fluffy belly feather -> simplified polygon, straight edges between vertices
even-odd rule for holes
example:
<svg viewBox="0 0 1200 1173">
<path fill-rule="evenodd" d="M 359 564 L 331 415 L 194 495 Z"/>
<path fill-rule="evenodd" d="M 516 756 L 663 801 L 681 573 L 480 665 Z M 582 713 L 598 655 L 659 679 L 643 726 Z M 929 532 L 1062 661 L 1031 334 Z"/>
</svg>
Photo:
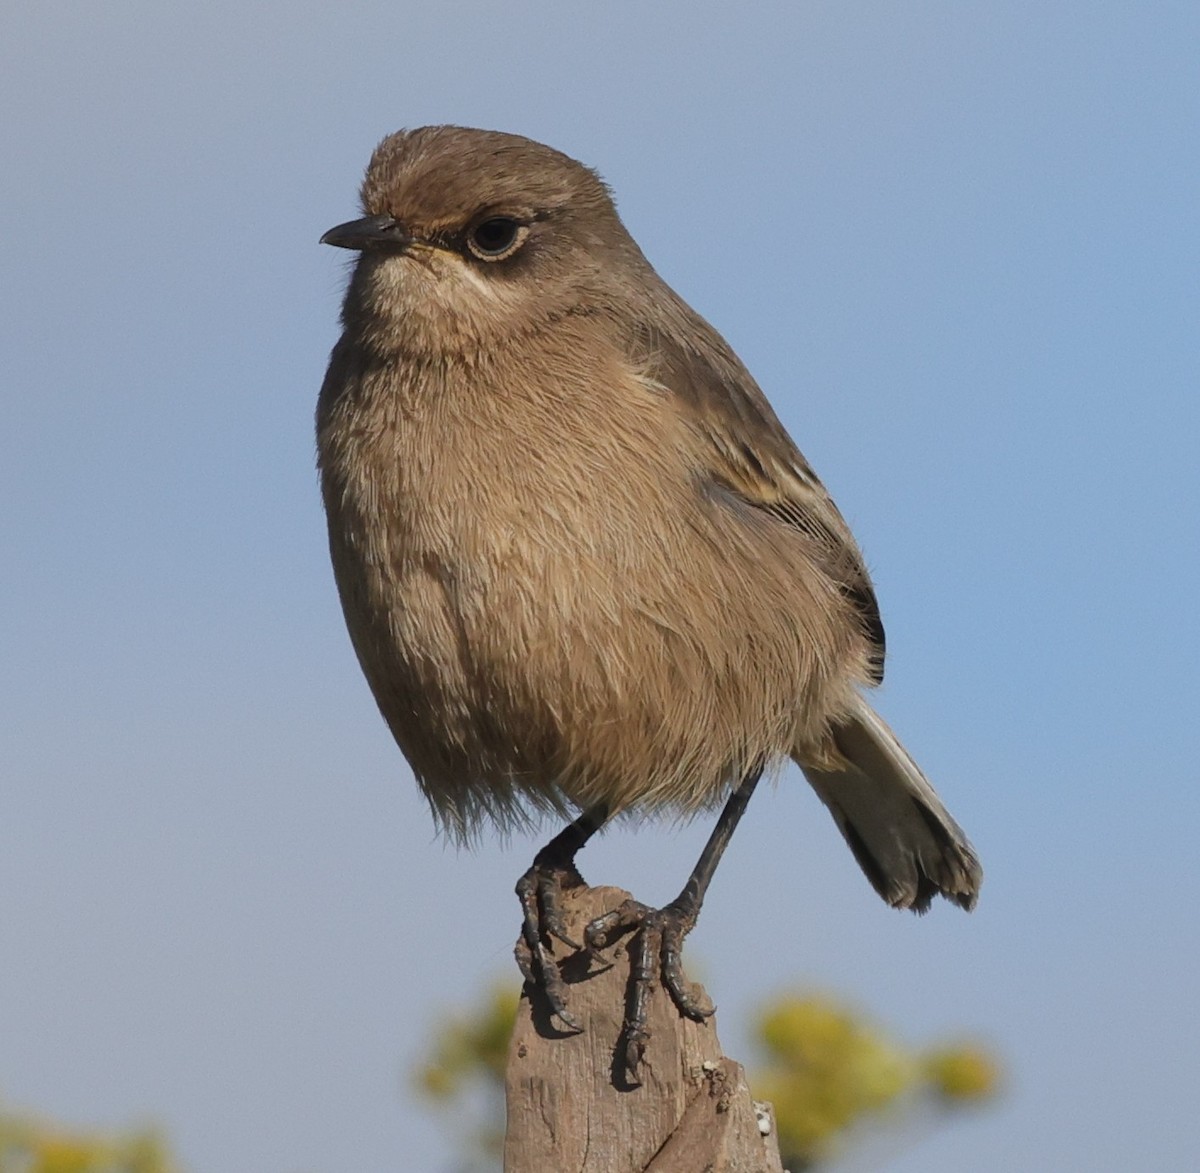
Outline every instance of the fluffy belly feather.
<svg viewBox="0 0 1200 1173">
<path fill-rule="evenodd" d="M 422 416 L 407 416 L 368 431 L 345 428 L 324 445 L 322 465 L 334 567 L 352 640 L 378 705 L 443 826 L 461 838 L 484 817 L 509 825 L 540 809 L 568 810 L 605 800 L 614 812 L 642 805 L 688 812 L 716 803 L 754 764 L 825 742 L 828 720 L 849 704 L 853 682 L 865 678 L 865 648 L 836 588 L 815 572 L 802 535 L 766 516 L 749 518 L 699 490 L 657 415 L 649 412 L 606 430 L 602 413 L 575 425 L 596 439 L 583 466 L 565 467 L 558 454 L 539 446 L 536 427 L 504 432 L 504 415 L 468 430 L 445 398 Z M 628 469 L 650 460 L 680 462 L 675 475 L 628 479 Z M 638 447 L 638 461 L 612 459 L 603 438 L 619 434 Z M 400 451 L 435 453 L 421 465 L 401 464 Z M 463 435 L 486 437 L 478 451 L 460 442 Z M 439 431 L 413 442 L 413 427 Z"/>
</svg>

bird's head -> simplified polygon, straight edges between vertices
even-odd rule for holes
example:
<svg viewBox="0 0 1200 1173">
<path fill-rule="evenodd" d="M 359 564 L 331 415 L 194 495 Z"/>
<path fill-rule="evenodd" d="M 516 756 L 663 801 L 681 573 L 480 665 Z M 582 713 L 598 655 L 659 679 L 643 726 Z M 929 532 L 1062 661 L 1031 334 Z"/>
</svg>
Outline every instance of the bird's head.
<svg viewBox="0 0 1200 1173">
<path fill-rule="evenodd" d="M 375 149 L 361 190 L 363 217 L 329 230 L 321 242 L 360 252 L 344 311 L 345 325 L 379 348 L 442 356 L 497 345 L 507 337 L 534 332 L 569 314 L 600 309 L 620 299 L 621 275 L 646 264 L 619 219 L 607 188 L 592 170 L 556 150 L 516 135 L 450 126 L 434 126 L 392 134 Z"/>
</svg>

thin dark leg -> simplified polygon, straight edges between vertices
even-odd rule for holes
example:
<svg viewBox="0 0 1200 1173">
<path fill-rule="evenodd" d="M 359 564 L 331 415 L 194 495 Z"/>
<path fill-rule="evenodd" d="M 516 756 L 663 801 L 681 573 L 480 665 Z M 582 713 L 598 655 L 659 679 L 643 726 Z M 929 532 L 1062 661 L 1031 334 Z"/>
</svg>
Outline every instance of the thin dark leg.
<svg viewBox="0 0 1200 1173">
<path fill-rule="evenodd" d="M 575 855 L 607 819 L 607 807 L 601 804 L 584 812 L 538 852 L 531 867 L 519 880 L 516 889 L 523 911 L 522 933 L 515 950 L 516 959 L 526 981 L 544 990 L 552 1011 L 569 1029 L 580 1030 L 579 1023 L 566 1011 L 566 987 L 548 947 L 548 940 L 551 935 L 575 950 L 582 947 L 567 935 L 561 909 L 561 893 L 564 888 L 581 886 L 584 882 L 574 863 Z"/>
<path fill-rule="evenodd" d="M 631 969 L 623 1039 L 625 1070 L 630 1081 L 637 1084 L 637 1071 L 648 1043 L 647 1012 L 648 997 L 659 974 L 680 1012 L 698 1021 L 712 1015 L 714 1007 L 702 1005 L 691 993 L 681 961 L 683 939 L 694 927 L 711 879 L 760 778 L 763 766 L 758 765 L 747 775 L 728 800 L 694 868 L 679 896 L 659 911 L 630 899 L 613 911 L 592 921 L 585 930 L 585 943 L 590 950 L 604 948 L 624 932 L 638 930 L 630 951 Z"/>
<path fill-rule="evenodd" d="M 711 880 L 735 829 L 738 824 L 761 777 L 762 765 L 753 770 L 730 796 L 684 888 L 672 905 L 688 909 L 693 919 L 698 915 Z"/>
</svg>

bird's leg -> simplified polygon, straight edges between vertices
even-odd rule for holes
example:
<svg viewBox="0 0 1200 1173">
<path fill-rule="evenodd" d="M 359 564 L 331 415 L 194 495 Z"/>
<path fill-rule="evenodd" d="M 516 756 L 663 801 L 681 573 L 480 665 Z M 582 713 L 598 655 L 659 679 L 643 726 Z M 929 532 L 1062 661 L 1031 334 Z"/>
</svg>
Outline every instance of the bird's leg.
<svg viewBox="0 0 1200 1173">
<path fill-rule="evenodd" d="M 695 924 L 711 878 L 762 774 L 762 765 L 754 767 L 730 797 L 680 895 L 662 909 L 653 909 L 629 899 L 617 908 L 587 924 L 584 943 L 589 950 L 602 949 L 625 932 L 637 931 L 630 949 L 631 966 L 622 1042 L 622 1061 L 628 1079 L 635 1084 L 640 1083 L 637 1073 L 650 1036 L 647 1024 L 647 1001 L 659 975 L 680 1012 L 698 1022 L 714 1013 L 714 1006 L 701 1004 L 692 993 L 683 970 L 681 958 L 683 939 Z"/>
<path fill-rule="evenodd" d="M 582 947 L 567 935 L 561 908 L 561 893 L 564 888 L 582 886 L 584 882 L 574 863 L 575 855 L 606 820 L 609 809 L 602 803 L 584 812 L 538 852 L 530 868 L 517 883 L 516 889 L 523 911 L 522 931 L 515 950 L 517 962 L 527 982 L 544 990 L 552 1012 L 571 1030 L 583 1029 L 566 1009 L 566 986 L 548 947 L 549 937 L 554 936 L 573 949 Z"/>
</svg>

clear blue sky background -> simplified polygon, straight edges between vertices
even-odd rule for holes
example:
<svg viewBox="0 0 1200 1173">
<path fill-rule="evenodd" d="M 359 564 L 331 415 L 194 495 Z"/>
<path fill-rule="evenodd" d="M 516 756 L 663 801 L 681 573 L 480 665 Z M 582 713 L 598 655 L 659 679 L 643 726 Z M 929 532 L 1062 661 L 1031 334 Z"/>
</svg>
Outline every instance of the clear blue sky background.
<svg viewBox="0 0 1200 1173">
<path fill-rule="evenodd" d="M 528 133 L 597 166 L 615 187 L 626 223 L 661 271 L 740 351 L 853 523 L 874 570 L 890 638 L 889 680 L 880 701 L 980 848 L 988 881 L 973 917 L 943 904 L 922 921 L 890 911 L 870 891 L 827 817 L 795 774 L 755 798 L 689 948 L 719 1004 L 726 1049 L 744 1056 L 749 1008 L 792 985 L 832 988 L 916 1043 L 967 1030 L 993 1043 L 1011 1071 L 1003 1104 L 911 1143 L 884 1167 L 897 1172 L 1200 1168 L 1197 623 L 1200 9 L 1193 3 L 626 3 L 73 3 L 14 0 L 0 42 L 0 345 L 2 352 L 0 631 L 0 1090 L 6 1098 L 84 1124 L 160 1120 L 195 1173 L 438 1169 L 453 1140 L 411 1100 L 404 1081 L 433 1018 L 508 970 L 517 917 L 510 888 L 536 844 L 531 839 L 460 854 L 442 845 L 360 678 L 330 583 L 313 461 L 311 411 L 335 329 L 345 256 L 316 245 L 322 230 L 355 214 L 357 182 L 375 141 L 396 128 L 447 120 Z M 660 902 L 675 893 L 708 828 L 613 833 L 583 856 L 585 874 Z"/>
</svg>

